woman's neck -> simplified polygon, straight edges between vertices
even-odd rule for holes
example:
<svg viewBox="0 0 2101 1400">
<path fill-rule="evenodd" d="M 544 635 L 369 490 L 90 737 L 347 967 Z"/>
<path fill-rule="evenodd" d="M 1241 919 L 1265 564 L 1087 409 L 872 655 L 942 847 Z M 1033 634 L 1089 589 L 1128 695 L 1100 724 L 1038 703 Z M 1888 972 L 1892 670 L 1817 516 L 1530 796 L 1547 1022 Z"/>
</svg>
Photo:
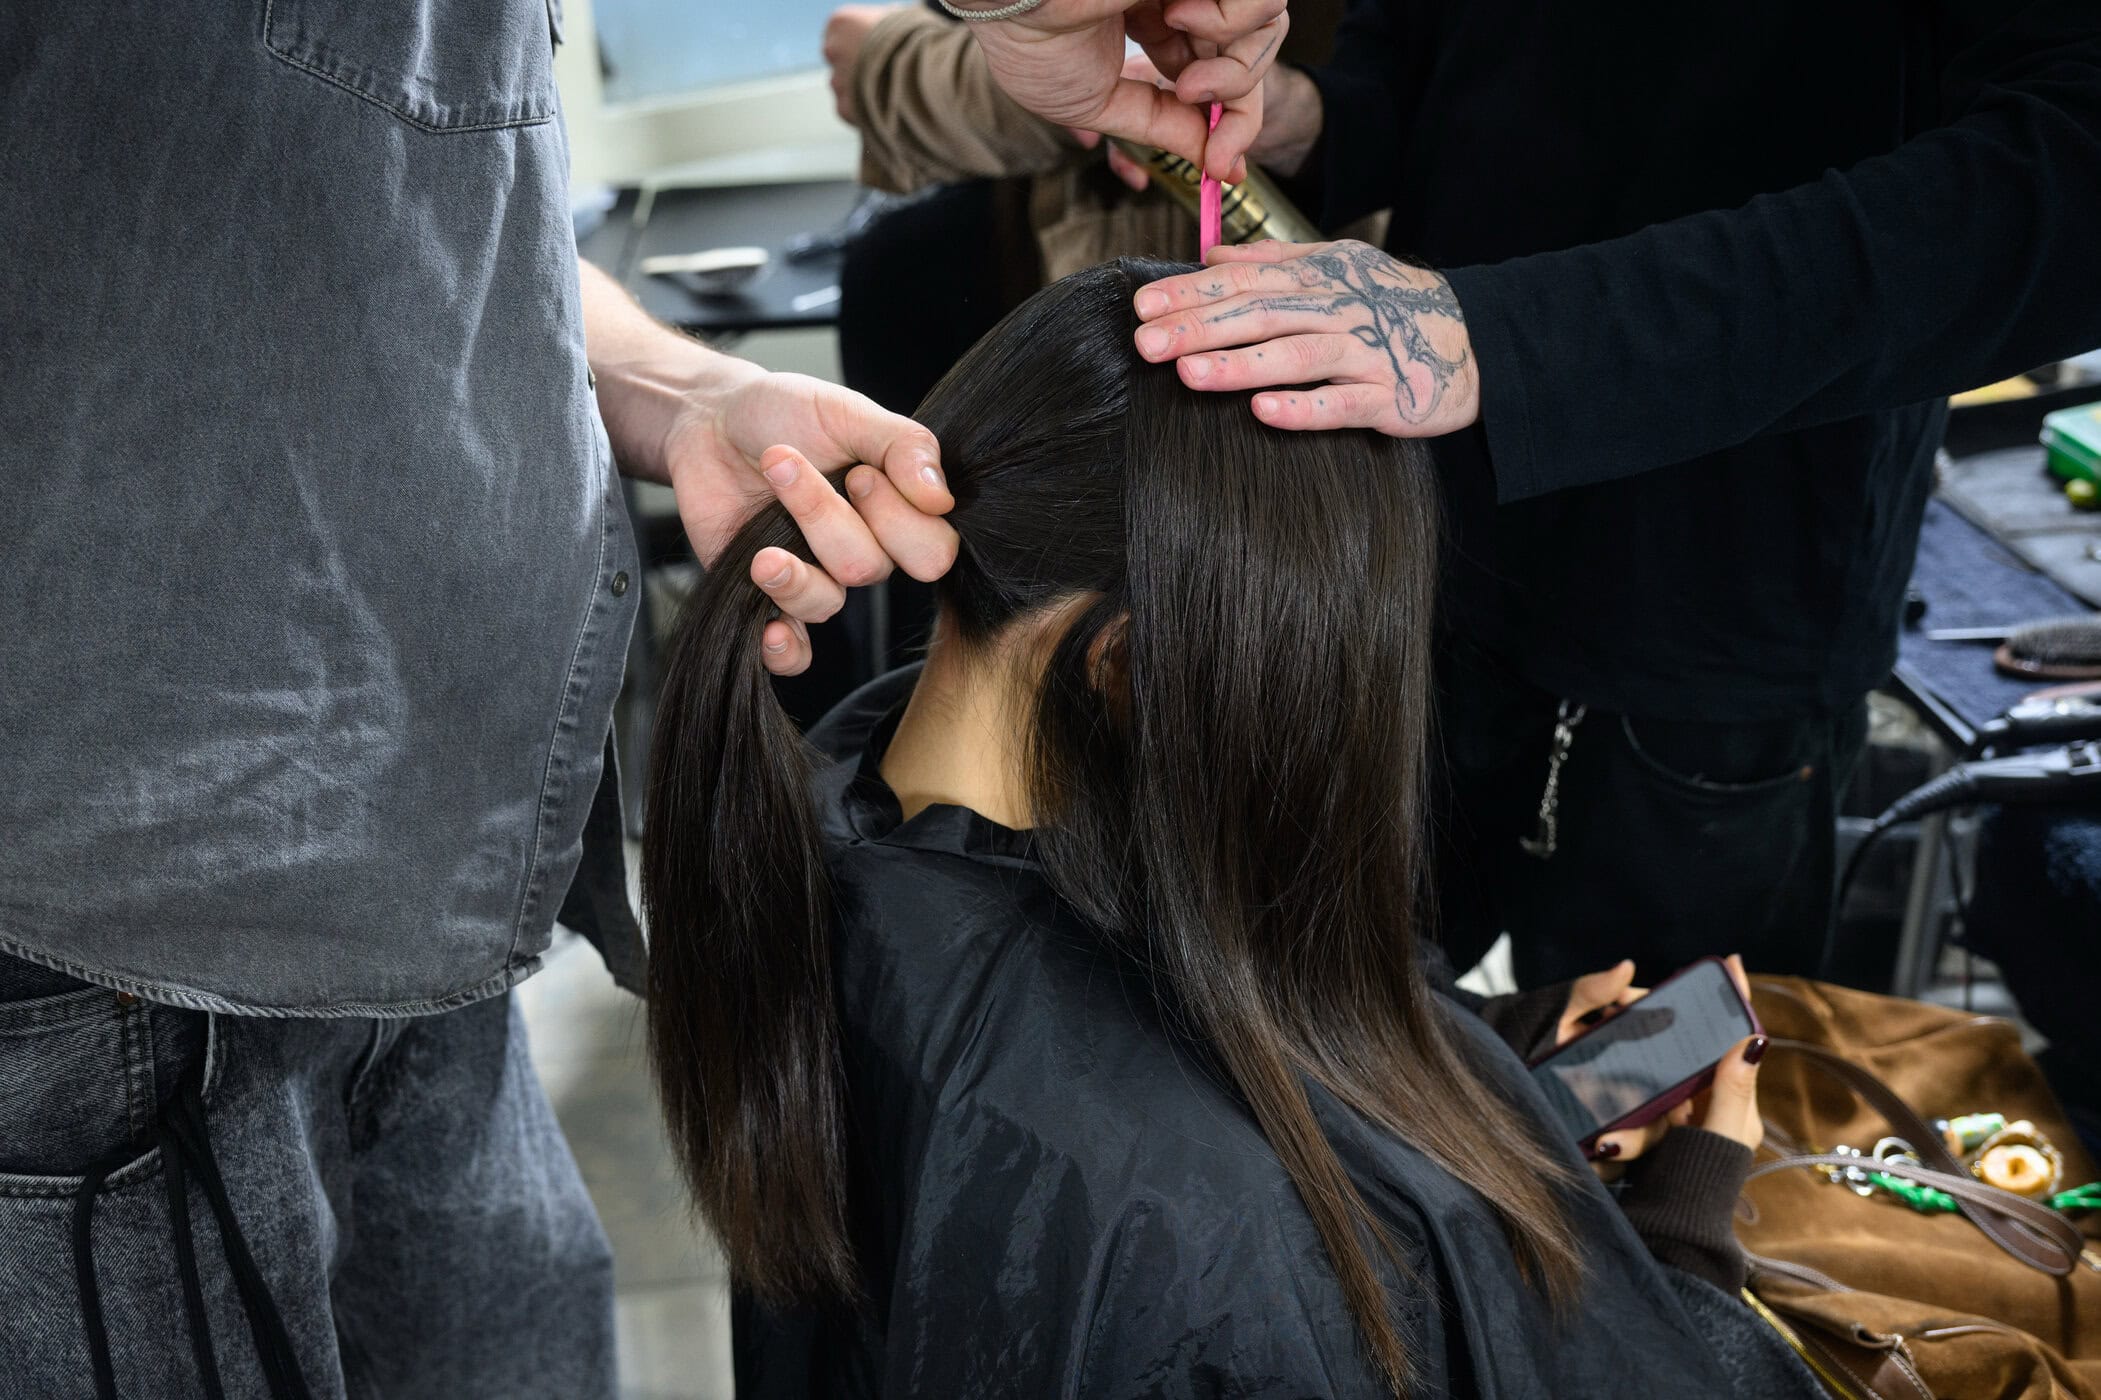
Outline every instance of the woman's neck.
<svg viewBox="0 0 2101 1400">
<path fill-rule="evenodd" d="M 1001 655 L 966 655 L 960 647 L 937 640 L 878 768 L 898 799 L 907 821 L 931 805 L 960 805 L 1008 828 L 1024 829 L 1031 825 L 1022 752 L 1025 710 Z"/>
</svg>

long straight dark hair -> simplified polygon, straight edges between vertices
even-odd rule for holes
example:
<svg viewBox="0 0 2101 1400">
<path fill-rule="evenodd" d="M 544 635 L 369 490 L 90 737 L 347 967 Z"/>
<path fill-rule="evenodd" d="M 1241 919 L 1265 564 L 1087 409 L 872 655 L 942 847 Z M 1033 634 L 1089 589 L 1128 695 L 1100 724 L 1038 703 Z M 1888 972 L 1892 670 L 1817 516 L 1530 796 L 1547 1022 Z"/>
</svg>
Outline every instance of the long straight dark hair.
<svg viewBox="0 0 2101 1400">
<path fill-rule="evenodd" d="M 1429 629 L 1438 527 L 1434 483 L 1421 448 L 1370 433 L 1289 434 L 1260 425 L 1237 395 L 1197 395 L 1132 350 L 1135 287 L 1185 268 L 1130 260 L 1078 273 L 1037 294 L 984 338 L 929 395 L 918 416 L 941 440 L 962 550 L 939 592 L 944 628 L 967 647 L 1060 603 L 1073 612 L 1041 673 L 1027 738 L 1032 815 L 1047 876 L 1061 897 L 1152 980 L 1164 1011 L 1249 1106 L 1315 1223 L 1369 1352 L 1399 1394 L 1410 1371 L 1372 1255 L 1400 1259 L 1316 1123 L 1308 1078 L 1478 1190 L 1498 1214 L 1526 1276 L 1558 1298 L 1579 1270 L 1557 1192 L 1569 1180 L 1507 1103 L 1455 1053 L 1415 958 L 1422 912 Z M 858 1297 L 845 1185 L 846 1121 L 830 949 L 834 931 L 809 784 L 815 759 L 772 697 L 758 648 L 771 607 L 741 566 L 764 545 L 806 550 L 784 511 L 765 508 L 744 529 L 689 602 L 667 667 L 649 789 L 642 890 L 652 931 L 649 1019 L 652 1058 L 680 1162 L 742 1285 L 774 1304 Z"/>
</svg>

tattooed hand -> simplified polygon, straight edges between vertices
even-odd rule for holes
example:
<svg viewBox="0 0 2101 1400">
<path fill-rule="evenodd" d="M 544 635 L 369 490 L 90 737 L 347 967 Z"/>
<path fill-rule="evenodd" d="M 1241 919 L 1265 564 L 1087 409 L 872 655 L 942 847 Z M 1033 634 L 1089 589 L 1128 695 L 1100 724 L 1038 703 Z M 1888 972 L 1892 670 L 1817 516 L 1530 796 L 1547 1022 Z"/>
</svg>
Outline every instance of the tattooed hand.
<svg viewBox="0 0 2101 1400">
<path fill-rule="evenodd" d="M 1253 412 L 1266 423 L 1288 430 L 1367 426 L 1396 437 L 1436 436 L 1469 426 L 1478 418 L 1479 388 L 1463 315 L 1448 282 L 1434 270 L 1411 266 L 1359 241 L 1314 244 L 1264 243 L 1214 248 L 1206 270 L 1159 280 L 1136 293 L 1137 349 L 1149 361 L 1176 360 L 1183 383 L 1200 390 L 1272 389 L 1253 396 Z"/>
</svg>

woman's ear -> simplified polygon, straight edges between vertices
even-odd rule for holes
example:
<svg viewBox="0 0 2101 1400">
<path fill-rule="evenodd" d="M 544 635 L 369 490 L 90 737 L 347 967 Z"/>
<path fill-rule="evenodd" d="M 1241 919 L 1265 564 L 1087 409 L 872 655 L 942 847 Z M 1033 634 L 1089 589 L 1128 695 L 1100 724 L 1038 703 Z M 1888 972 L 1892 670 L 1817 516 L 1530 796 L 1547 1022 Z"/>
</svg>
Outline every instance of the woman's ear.
<svg viewBox="0 0 2101 1400">
<path fill-rule="evenodd" d="M 1088 644 L 1086 659 L 1089 683 L 1108 703 L 1119 722 L 1127 719 L 1130 698 L 1127 641 L 1129 614 L 1123 611 L 1104 624 Z"/>
</svg>

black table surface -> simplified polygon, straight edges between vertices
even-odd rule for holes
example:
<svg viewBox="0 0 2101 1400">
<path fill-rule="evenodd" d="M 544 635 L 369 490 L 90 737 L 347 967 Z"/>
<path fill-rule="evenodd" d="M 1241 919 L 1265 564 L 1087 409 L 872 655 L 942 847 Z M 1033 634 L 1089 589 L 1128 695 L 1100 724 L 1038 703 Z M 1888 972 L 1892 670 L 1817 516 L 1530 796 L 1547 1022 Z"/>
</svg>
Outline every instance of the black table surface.
<svg viewBox="0 0 2101 1400">
<path fill-rule="evenodd" d="M 705 338 L 761 330 L 833 325 L 838 315 L 837 298 L 823 295 L 838 288 L 840 257 L 835 251 L 791 262 L 785 248 L 799 236 L 830 231 L 848 217 L 862 191 L 847 180 L 622 192 L 606 221 L 579 245 L 583 255 L 621 280 L 653 316 Z M 766 247 L 770 261 L 757 277 L 734 295 L 699 297 L 674 280 L 640 274 L 642 258 L 743 245 Z"/>
<path fill-rule="evenodd" d="M 1928 610 L 1917 626 L 1902 629 L 1895 675 L 1896 687 L 1917 705 L 1943 737 L 1958 748 L 1967 748 L 1979 726 L 2047 683 L 2001 675 L 1991 663 L 1995 644 L 1932 641 L 1927 634 L 1933 629 L 2003 626 L 2090 612 L 2080 598 L 2033 567 L 1943 499 L 1928 502 L 1912 585 L 1925 598 Z"/>
</svg>

